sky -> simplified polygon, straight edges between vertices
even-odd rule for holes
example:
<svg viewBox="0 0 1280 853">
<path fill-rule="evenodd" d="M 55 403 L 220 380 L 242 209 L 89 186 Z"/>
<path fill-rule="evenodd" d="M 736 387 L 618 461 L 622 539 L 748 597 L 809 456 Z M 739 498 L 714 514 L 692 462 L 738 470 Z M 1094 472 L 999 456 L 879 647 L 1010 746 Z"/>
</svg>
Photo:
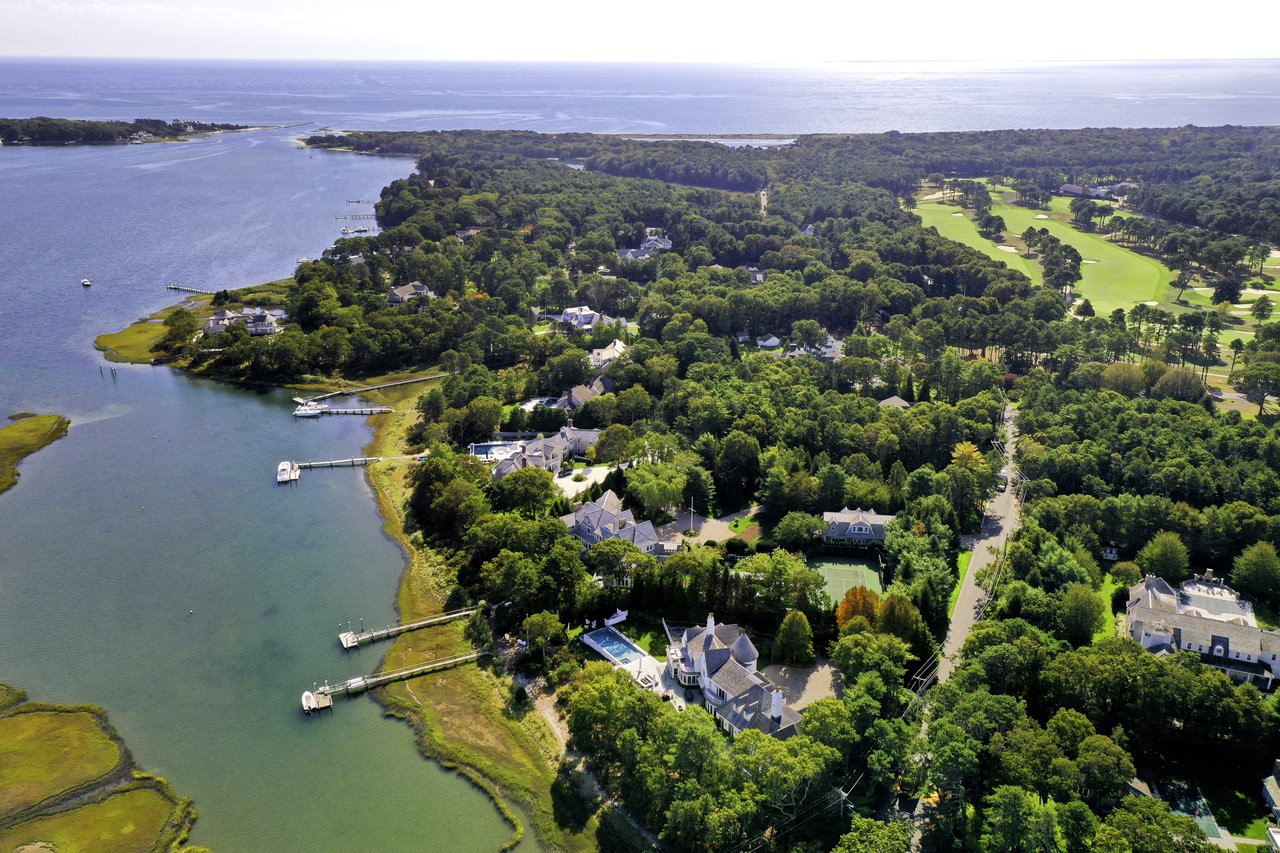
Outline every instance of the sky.
<svg viewBox="0 0 1280 853">
<path fill-rule="evenodd" d="M 1030 61 L 1274 58 L 1280 55 L 1274 0 L 1216 0 L 1211 4 L 1159 5 L 1111 0 L 982 4 L 960 0 L 810 0 L 801 3 L 778 0 L 482 0 L 138 0 L 0 0 L 0 56 L 147 57 L 263 59 L 691 62 L 804 66 L 827 63 L 881 61 L 981 61 L 995 64 Z"/>
</svg>

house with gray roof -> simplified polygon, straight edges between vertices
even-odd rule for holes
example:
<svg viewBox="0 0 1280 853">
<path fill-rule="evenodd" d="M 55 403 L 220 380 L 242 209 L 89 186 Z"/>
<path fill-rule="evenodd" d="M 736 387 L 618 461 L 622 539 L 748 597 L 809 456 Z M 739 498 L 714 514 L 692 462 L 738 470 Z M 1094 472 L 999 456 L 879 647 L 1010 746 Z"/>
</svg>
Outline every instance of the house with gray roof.
<svg viewBox="0 0 1280 853">
<path fill-rule="evenodd" d="M 561 517 L 561 521 L 567 525 L 573 535 L 589 547 L 607 539 L 620 539 L 633 543 L 642 553 L 654 554 L 658 551 L 659 537 L 651 521 L 645 521 L 637 523 L 632 512 L 623 508 L 622 500 L 610 489 L 598 499 L 584 504 L 572 513 Z"/>
<path fill-rule="evenodd" d="M 824 543 L 837 545 L 866 546 L 883 543 L 885 538 L 884 527 L 896 516 L 879 514 L 871 510 L 844 508 L 837 512 L 824 512 L 823 517 L 825 524 L 823 535 Z"/>
<path fill-rule="evenodd" d="M 1175 590 L 1164 579 L 1150 575 L 1131 588 L 1125 616 L 1126 633 L 1150 652 L 1163 655 L 1181 651 L 1199 654 L 1203 663 L 1218 668 L 1234 680 L 1250 682 L 1269 690 L 1280 675 L 1280 632 L 1264 630 L 1259 627 L 1251 604 L 1208 572 L 1183 583 Z"/>
<path fill-rule="evenodd" d="M 901 410 L 905 410 L 910 408 L 912 404 L 899 396 L 894 395 L 878 401 L 878 406 L 883 407 L 896 408 Z"/>
<path fill-rule="evenodd" d="M 558 315 L 549 315 L 549 319 L 556 321 L 579 331 L 590 332 L 598 325 L 610 325 L 620 323 L 618 319 L 609 317 L 584 305 L 568 308 Z"/>
<path fill-rule="evenodd" d="M 512 472 L 529 467 L 538 467 L 556 474 L 566 462 L 585 455 L 587 451 L 599 438 L 600 430 L 575 428 L 571 422 L 551 436 L 527 442 L 519 451 L 499 461 L 493 472 L 493 478 L 498 481 Z"/>
<path fill-rule="evenodd" d="M 648 229 L 647 237 L 641 242 L 639 249 L 632 249 L 620 250 L 619 254 L 622 259 L 644 261 L 662 251 L 669 251 L 672 247 L 672 240 L 662 235 L 658 229 Z"/>
<path fill-rule="evenodd" d="M 399 287 L 388 288 L 388 303 L 394 305 L 402 304 L 412 299 L 419 298 L 436 298 L 436 294 L 427 286 L 418 281 L 415 281 Z"/>
<path fill-rule="evenodd" d="M 779 738 L 789 737 L 797 732 L 800 714 L 784 702 L 782 692 L 757 671 L 758 652 L 748 636 L 735 624 L 716 623 L 713 614 L 708 614 L 706 625 L 679 630 L 662 621 L 668 638 L 667 669 L 669 675 L 683 685 L 702 690 L 704 704 L 721 727 L 731 735 L 753 728 Z"/>
<path fill-rule="evenodd" d="M 623 340 L 615 340 L 602 348 L 591 350 L 589 357 L 591 366 L 596 369 L 603 369 L 624 355 L 630 348 Z"/>
<path fill-rule="evenodd" d="M 582 408 L 589 401 L 603 394 L 611 392 L 614 386 L 613 381 L 606 377 L 598 377 L 589 385 L 579 385 L 565 391 L 551 407 L 568 411 L 575 411 Z"/>
</svg>

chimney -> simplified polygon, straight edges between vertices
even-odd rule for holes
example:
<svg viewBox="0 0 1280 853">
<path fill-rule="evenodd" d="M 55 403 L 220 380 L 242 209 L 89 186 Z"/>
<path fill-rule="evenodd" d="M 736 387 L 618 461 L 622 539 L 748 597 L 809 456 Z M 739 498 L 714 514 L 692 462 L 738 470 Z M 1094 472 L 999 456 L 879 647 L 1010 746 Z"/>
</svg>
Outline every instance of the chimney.
<svg viewBox="0 0 1280 853">
<path fill-rule="evenodd" d="M 780 723 L 783 712 L 783 692 L 779 689 L 775 688 L 772 693 L 770 713 L 771 719 L 776 723 Z"/>
<path fill-rule="evenodd" d="M 706 629 L 708 633 L 714 633 L 714 629 L 715 625 L 714 616 L 712 613 L 709 613 L 707 618 Z"/>
</svg>

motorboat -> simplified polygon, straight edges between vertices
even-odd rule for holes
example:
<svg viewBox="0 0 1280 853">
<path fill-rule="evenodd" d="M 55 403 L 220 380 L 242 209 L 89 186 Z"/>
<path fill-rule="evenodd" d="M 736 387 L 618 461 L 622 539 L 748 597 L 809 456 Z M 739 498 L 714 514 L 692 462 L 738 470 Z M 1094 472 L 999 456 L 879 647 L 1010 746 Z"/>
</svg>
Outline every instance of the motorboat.
<svg viewBox="0 0 1280 853">
<path fill-rule="evenodd" d="M 87 288 L 92 286 L 92 282 L 90 278 L 85 278 L 80 281 L 82 286 Z"/>
<path fill-rule="evenodd" d="M 329 408 L 327 405 L 314 403 L 304 403 L 295 408 L 293 413 L 294 417 L 311 418 L 319 417 Z"/>
<path fill-rule="evenodd" d="M 277 484 L 285 484 L 297 480 L 300 469 L 294 462 L 288 461 L 283 461 L 279 463 L 277 470 Z"/>
<path fill-rule="evenodd" d="M 302 708 L 305 713 L 309 714 L 318 709 L 318 704 L 315 695 L 310 691 L 304 691 L 301 697 Z"/>
</svg>

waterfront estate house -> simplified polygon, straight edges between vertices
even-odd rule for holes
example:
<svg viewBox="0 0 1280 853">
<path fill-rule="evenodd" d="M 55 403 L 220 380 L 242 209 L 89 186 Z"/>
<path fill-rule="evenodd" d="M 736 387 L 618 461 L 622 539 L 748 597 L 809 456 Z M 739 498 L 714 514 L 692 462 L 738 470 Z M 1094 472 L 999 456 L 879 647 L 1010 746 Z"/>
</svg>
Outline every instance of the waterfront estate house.
<svg viewBox="0 0 1280 853">
<path fill-rule="evenodd" d="M 801 715 L 783 701 L 783 694 L 756 670 L 759 654 L 751 641 L 735 624 L 716 624 L 713 614 L 708 614 L 706 625 L 677 630 L 662 622 L 668 638 L 667 672 L 686 687 L 698 687 L 702 692 L 705 706 L 719 725 L 731 735 L 753 728 L 779 738 L 786 738 L 796 733 Z"/>
<path fill-rule="evenodd" d="M 630 347 L 623 341 L 616 340 L 601 348 L 592 350 L 589 357 L 592 368 L 597 369 L 603 369 L 625 354 Z"/>
<path fill-rule="evenodd" d="M 1235 680 L 1250 682 L 1269 690 L 1280 675 L 1280 632 L 1259 629 L 1251 604 L 1240 599 L 1236 592 L 1207 573 L 1183 583 L 1175 590 L 1162 578 L 1149 575 L 1130 589 L 1125 615 L 1126 633 L 1156 655 L 1185 651 L 1199 654 L 1202 662 L 1220 669 Z"/>
<path fill-rule="evenodd" d="M 599 438 L 600 430 L 575 428 L 571 422 L 552 436 L 527 442 L 518 453 L 512 454 L 498 463 L 493 472 L 493 479 L 501 479 L 514 471 L 529 467 L 539 467 L 556 474 L 565 462 L 585 455 L 587 451 Z"/>
<path fill-rule="evenodd" d="M 419 298 L 435 298 L 436 294 L 427 286 L 418 281 L 398 287 L 389 288 L 387 299 L 389 304 L 396 305 L 402 304 L 412 299 Z"/>
<path fill-rule="evenodd" d="M 885 538 L 884 527 L 896 516 L 878 514 L 871 510 L 853 509 L 844 508 L 837 512 L 824 512 L 823 517 L 825 524 L 823 536 L 824 542 L 828 544 L 859 546 L 867 546 L 875 544 L 883 544 Z"/>
<path fill-rule="evenodd" d="M 246 308 L 242 311 L 235 309 L 222 309 L 206 320 L 201 329 L 205 335 L 215 335 L 237 324 L 244 325 L 251 336 L 262 336 L 275 334 L 283 330 L 282 320 L 285 316 L 283 311 L 279 309 Z"/>
<path fill-rule="evenodd" d="M 608 539 L 621 539 L 632 543 L 643 553 L 652 555 L 659 551 L 659 538 L 651 521 L 636 522 L 631 511 L 623 509 L 622 500 L 612 490 L 608 490 L 597 500 L 583 504 L 572 513 L 561 517 L 561 521 L 567 525 L 571 533 L 588 547 Z M 630 578 L 618 580 L 617 586 L 630 586 Z"/>
</svg>

